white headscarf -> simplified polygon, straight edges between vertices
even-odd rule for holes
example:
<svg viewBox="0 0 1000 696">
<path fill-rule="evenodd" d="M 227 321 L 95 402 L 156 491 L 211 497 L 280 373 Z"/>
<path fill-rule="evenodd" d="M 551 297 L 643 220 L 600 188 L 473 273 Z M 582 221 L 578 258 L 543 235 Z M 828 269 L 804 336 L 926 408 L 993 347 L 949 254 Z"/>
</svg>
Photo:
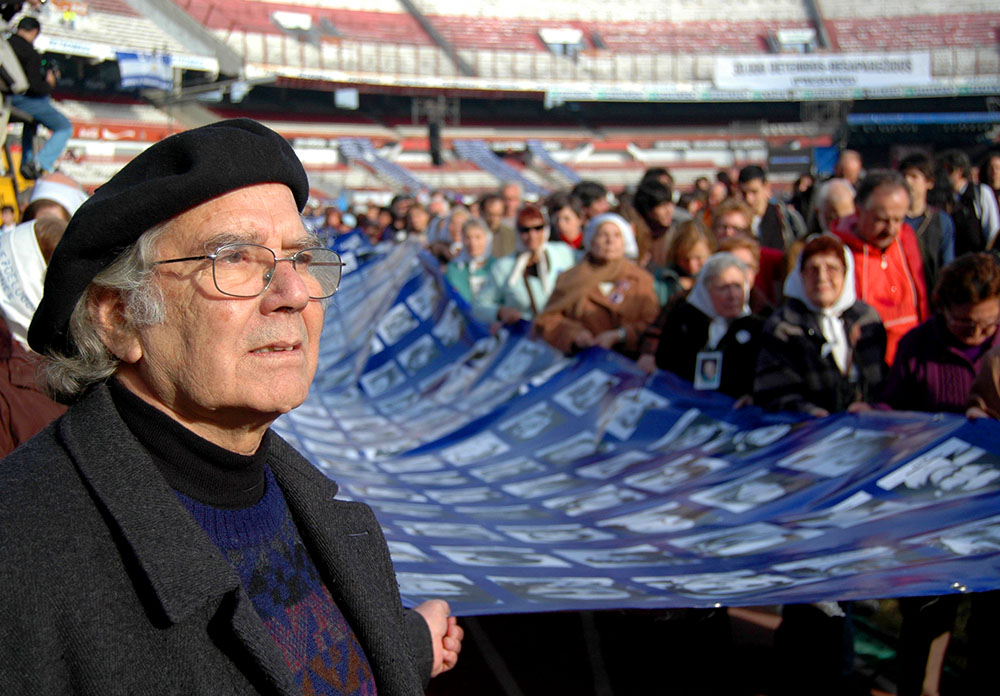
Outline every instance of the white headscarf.
<svg viewBox="0 0 1000 696">
<path fill-rule="evenodd" d="M 45 273 L 47 267 L 34 231 L 35 220 L 17 225 L 14 229 L 0 237 L 0 311 L 14 338 L 28 350 L 27 331 L 34 313 L 42 297 Z"/>
<path fill-rule="evenodd" d="M 467 226 L 475 226 L 482 230 L 486 236 L 486 244 L 484 253 L 475 257 L 470 256 L 467 249 L 464 244 L 460 253 L 456 258 L 456 261 L 467 265 L 478 264 L 482 264 L 492 256 L 492 248 L 493 234 L 486 223 L 480 219 L 476 218 L 469 218 L 463 224 L 463 234 Z"/>
<path fill-rule="evenodd" d="M 633 261 L 637 260 L 639 253 L 634 231 L 632 225 L 620 215 L 613 213 L 603 213 L 589 220 L 584 230 L 583 237 L 583 247 L 588 250 L 598 228 L 605 222 L 610 222 L 614 224 L 620 229 L 624 244 L 624 256 Z"/>
<path fill-rule="evenodd" d="M 708 259 L 698 274 L 695 284 L 686 301 L 711 319 L 707 348 L 714 349 L 725 335 L 732 320 L 721 316 L 715 310 L 708 288 L 708 283 L 713 280 L 721 273 L 731 267 L 735 267 L 741 271 L 746 279 L 748 269 L 743 261 L 731 253 L 727 252 L 717 252 Z M 745 279 L 744 286 L 744 302 L 739 317 L 747 316 L 751 313 L 748 305 L 749 285 Z"/>
<path fill-rule="evenodd" d="M 841 315 L 857 302 L 854 278 L 854 256 L 846 246 L 843 246 L 845 270 L 843 285 L 840 295 L 830 308 L 819 308 L 806 295 L 801 272 L 801 255 L 786 279 L 783 291 L 785 298 L 794 298 L 800 301 L 817 316 L 822 334 L 830 348 L 831 354 L 842 373 L 846 370 L 850 348 Z"/>
</svg>

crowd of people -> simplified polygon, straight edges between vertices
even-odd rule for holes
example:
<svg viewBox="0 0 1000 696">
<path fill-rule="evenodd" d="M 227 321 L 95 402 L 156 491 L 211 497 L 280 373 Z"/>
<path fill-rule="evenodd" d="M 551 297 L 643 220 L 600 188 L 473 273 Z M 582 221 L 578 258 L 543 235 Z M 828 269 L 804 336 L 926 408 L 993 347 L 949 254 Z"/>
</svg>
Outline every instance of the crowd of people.
<svg viewBox="0 0 1000 696">
<path fill-rule="evenodd" d="M 475 317 L 495 327 L 529 321 L 533 333 L 569 355 L 598 345 L 633 359 L 646 371 L 668 370 L 699 390 L 715 390 L 734 398 L 734 408 L 749 405 L 822 417 L 833 413 L 896 409 L 962 413 L 974 418 L 1000 416 L 1000 258 L 993 252 L 1000 225 L 997 197 L 1000 186 L 1000 151 L 990 151 L 975 172 L 962 151 L 908 155 L 893 169 L 864 170 L 859 153 L 844 150 L 832 177 L 822 180 L 803 174 L 784 198 L 777 195 L 764 168 L 753 165 L 696 181 L 691 191 L 678 192 L 668 169 L 648 169 L 632 191 L 613 199 L 599 183 L 583 182 L 540 201 L 524 201 L 519 186 L 510 182 L 466 205 L 437 193 L 425 203 L 401 194 L 387 207 L 360 213 L 358 223 L 374 243 L 418 239 L 440 262 L 448 282 L 468 303 Z M 903 601 L 900 695 L 936 693 L 946 635 L 955 617 L 955 601 L 915 597 Z M 785 612 L 784 645 L 793 646 L 788 679 L 824 674 L 835 693 L 842 693 L 845 654 L 799 655 L 793 645 L 817 634 L 846 631 L 845 608 L 799 607 Z M 989 594 L 977 598 L 981 613 L 991 611 L 995 602 Z"/>
</svg>

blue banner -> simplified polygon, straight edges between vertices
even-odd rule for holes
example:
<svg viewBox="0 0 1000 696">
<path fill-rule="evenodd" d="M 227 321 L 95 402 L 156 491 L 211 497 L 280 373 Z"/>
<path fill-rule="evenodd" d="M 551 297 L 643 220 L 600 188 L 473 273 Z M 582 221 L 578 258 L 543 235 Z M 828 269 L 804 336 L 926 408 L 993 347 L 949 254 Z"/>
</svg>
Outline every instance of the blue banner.
<svg viewBox="0 0 1000 696">
<path fill-rule="evenodd" d="M 349 272 L 327 310 L 318 374 L 307 402 L 277 421 L 274 428 L 342 487 L 340 497 L 363 501 L 375 509 L 390 546 L 405 604 L 445 597 L 458 615 L 612 608 L 696 607 L 790 603 L 992 590 L 1000 586 L 1000 423 L 940 414 L 884 412 L 813 419 L 734 408 L 728 397 L 698 391 L 669 373 L 646 376 L 633 362 L 599 348 L 569 359 L 530 337 L 524 325 L 492 335 L 443 281 L 434 261 L 411 245 L 375 250 L 356 233 L 337 240 Z"/>
<path fill-rule="evenodd" d="M 152 88 L 168 91 L 173 88 L 172 57 L 166 54 L 117 51 L 116 56 L 121 78 L 121 87 L 125 89 Z"/>
</svg>

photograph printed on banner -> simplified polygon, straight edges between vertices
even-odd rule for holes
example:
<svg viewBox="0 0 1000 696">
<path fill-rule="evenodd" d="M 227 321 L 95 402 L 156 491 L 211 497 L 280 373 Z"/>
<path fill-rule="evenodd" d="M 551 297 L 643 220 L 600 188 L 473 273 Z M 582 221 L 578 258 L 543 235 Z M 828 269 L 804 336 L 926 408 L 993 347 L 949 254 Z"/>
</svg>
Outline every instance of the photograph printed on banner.
<svg viewBox="0 0 1000 696">
<path fill-rule="evenodd" d="M 861 574 L 887 570 L 909 564 L 899 558 L 891 547 L 883 546 L 875 546 L 870 548 L 855 549 L 840 553 L 818 556 L 812 556 L 798 560 L 774 565 L 773 569 L 778 572 L 814 581 L 828 578 Z"/>
<path fill-rule="evenodd" d="M 443 345 L 450 346 L 459 342 L 466 327 L 465 320 L 454 301 L 450 301 L 442 315 L 434 327 L 431 332 Z"/>
<path fill-rule="evenodd" d="M 300 424 L 295 424 L 292 430 L 296 433 L 304 440 L 325 443 L 336 446 L 341 446 L 350 441 L 349 436 L 342 430 L 338 427 L 331 427 L 329 420 L 325 429 L 311 427 Z M 274 428 L 284 436 L 284 432 L 280 431 L 283 426 L 279 426 Z"/>
<path fill-rule="evenodd" d="M 788 529 L 768 523 L 759 522 L 743 526 L 724 528 L 689 536 L 669 539 L 669 543 L 673 546 L 704 556 L 723 557 L 752 554 L 797 542 L 805 539 L 814 538 L 823 534 L 820 530 L 808 530 Z"/>
<path fill-rule="evenodd" d="M 406 418 L 413 413 L 422 412 L 424 408 L 421 402 L 419 393 L 410 388 L 379 398 L 374 402 L 378 410 L 393 422 L 398 422 Z"/>
<path fill-rule="evenodd" d="M 442 504 L 451 505 L 485 503 L 495 503 L 509 499 L 497 490 L 485 487 L 463 488 L 448 490 L 424 489 L 424 493 L 429 497 Z"/>
<path fill-rule="evenodd" d="M 615 530 L 620 534 L 647 535 L 659 535 L 683 532 L 693 528 L 703 519 L 708 517 L 709 513 L 702 508 L 694 507 L 675 501 L 669 501 L 606 519 L 600 520 L 595 523 L 598 527 L 607 527 Z"/>
<path fill-rule="evenodd" d="M 679 559 L 668 551 L 649 544 L 640 544 L 632 546 L 613 548 L 557 549 L 553 552 L 576 563 L 590 567 L 606 569 L 619 568 L 679 566 L 698 562 L 693 560 L 688 561 Z"/>
<path fill-rule="evenodd" d="M 465 365 L 450 364 L 447 369 L 420 382 L 420 390 L 423 395 L 432 399 L 438 404 L 451 405 L 467 391 L 479 376 L 477 371 Z"/>
<path fill-rule="evenodd" d="M 388 346 L 392 346 L 410 332 L 419 326 L 419 321 L 404 304 L 396 304 L 387 311 L 378 322 L 377 329 L 377 336 Z"/>
<path fill-rule="evenodd" d="M 593 482 L 580 479 L 565 473 L 561 473 L 552 475 L 503 485 L 501 488 L 510 495 L 526 499 L 538 498 L 567 492 L 584 488 L 593 489 Z"/>
<path fill-rule="evenodd" d="M 573 517 L 601 510 L 605 510 L 645 499 L 645 495 L 636 491 L 611 485 L 607 485 L 596 490 L 592 490 L 574 495 L 562 496 L 544 500 L 542 504 L 547 508 L 561 510 L 565 515 Z"/>
<path fill-rule="evenodd" d="M 373 356 L 380 354 L 384 350 L 386 349 L 386 345 L 381 341 L 377 335 L 372 334 L 369 341 L 370 355 Z"/>
<path fill-rule="evenodd" d="M 431 548 L 451 561 L 460 565 L 471 566 L 483 566 L 500 568 L 515 567 L 565 568 L 571 567 L 569 563 L 550 555 L 539 553 L 530 548 L 491 546 L 453 546 L 435 545 Z"/>
<path fill-rule="evenodd" d="M 688 497 L 691 501 L 712 507 L 721 508 L 735 514 L 741 514 L 801 490 L 813 484 L 809 478 L 800 474 L 796 475 L 775 471 L 760 470 L 730 482 L 695 492 Z"/>
<path fill-rule="evenodd" d="M 400 501 L 412 503 L 422 503 L 428 501 L 427 497 L 411 489 L 388 486 L 370 485 L 359 483 L 342 483 L 340 489 L 348 489 L 356 498 L 365 500 L 370 499 Z"/>
<path fill-rule="evenodd" d="M 634 433 L 642 416 L 649 410 L 658 409 L 664 409 L 670 407 L 670 401 L 665 397 L 643 388 L 625 390 L 616 397 L 609 412 L 605 417 L 606 421 L 605 431 L 622 441 L 629 439 Z"/>
<path fill-rule="evenodd" d="M 468 578 L 459 574 L 435 574 L 408 572 L 397 572 L 396 576 L 401 596 L 409 601 L 406 606 L 412 606 L 425 599 L 438 598 L 446 599 L 453 607 L 462 604 L 500 604 L 499 600 L 478 587 Z"/>
<path fill-rule="evenodd" d="M 446 509 L 437 504 L 408 503 L 391 501 L 372 500 L 364 502 L 374 509 L 388 516 L 413 518 L 439 520 L 446 515 Z M 399 521 L 395 518 L 394 522 L 398 525 Z"/>
<path fill-rule="evenodd" d="M 530 372 L 535 362 L 549 353 L 542 345 L 536 342 L 521 339 L 499 363 L 493 372 L 494 378 L 506 382 L 518 382 Z"/>
<path fill-rule="evenodd" d="M 380 469 L 390 474 L 397 474 L 438 471 L 445 467 L 444 463 L 435 457 L 430 455 L 424 455 L 420 456 L 398 458 L 390 460 L 379 461 L 377 464 Z"/>
<path fill-rule="evenodd" d="M 532 439 L 551 429 L 559 426 L 567 420 L 563 414 L 547 402 L 543 401 L 507 420 L 500 423 L 496 428 L 498 432 L 511 439 L 519 441 L 524 441 Z"/>
<path fill-rule="evenodd" d="M 688 596 L 714 599 L 739 598 L 749 594 L 767 592 L 803 583 L 801 581 L 788 576 L 769 573 L 758 574 L 750 570 L 737 570 L 724 572 L 684 575 L 632 577 L 633 581 L 664 591 Z"/>
<path fill-rule="evenodd" d="M 455 512 L 468 518 L 479 519 L 492 524 L 500 522 L 507 523 L 538 523 L 551 519 L 552 515 L 546 511 L 535 506 L 527 504 L 519 504 L 517 505 L 502 505 L 498 506 L 490 505 L 467 506 L 459 505 L 454 508 Z"/>
<path fill-rule="evenodd" d="M 436 343 L 430 335 L 425 334 L 405 348 L 399 351 L 397 359 L 405 371 L 412 375 L 417 373 L 438 358 L 440 351 Z"/>
<path fill-rule="evenodd" d="M 403 563 L 424 563 L 433 562 L 433 559 L 417 546 L 407 542 L 387 540 L 387 545 L 394 564 Z"/>
<path fill-rule="evenodd" d="M 686 449 L 699 448 L 708 451 L 710 443 L 730 442 L 732 437 L 738 430 L 736 426 L 716 419 L 703 413 L 698 409 L 690 409 L 679 417 L 662 437 L 648 446 L 651 449 L 662 451 L 675 452 Z"/>
<path fill-rule="evenodd" d="M 903 544 L 918 546 L 928 546 L 956 556 L 969 557 L 1000 552 L 1000 515 L 994 516 L 942 530 L 905 539 Z"/>
<path fill-rule="evenodd" d="M 566 357 L 559 358 L 555 357 L 553 362 L 539 372 L 532 374 L 529 380 L 529 384 L 533 387 L 538 387 L 545 384 L 560 373 L 572 367 L 576 363 L 576 358 Z M 547 348 L 550 352 L 555 349 Z"/>
<path fill-rule="evenodd" d="M 391 422 L 382 415 L 376 414 L 371 415 L 359 415 L 352 417 L 342 417 L 338 420 L 338 424 L 344 429 L 352 433 L 358 430 L 379 430 L 383 431 Z"/>
<path fill-rule="evenodd" d="M 896 495 L 906 499 L 930 499 L 940 501 L 993 491 L 1000 489 L 1000 457 L 962 440 L 953 437 L 905 464 L 877 481 L 880 488 L 894 491 Z"/>
<path fill-rule="evenodd" d="M 862 467 L 876 465 L 871 462 L 878 462 L 882 454 L 899 439 L 900 435 L 889 432 L 857 429 L 849 427 L 842 427 L 812 444 L 797 450 L 790 455 L 777 461 L 778 466 L 830 478 L 850 473 Z"/>
<path fill-rule="evenodd" d="M 923 505 L 876 498 L 864 491 L 859 491 L 843 501 L 825 510 L 783 516 L 781 521 L 793 523 L 799 526 L 824 528 L 829 527 L 847 528 L 871 522 L 907 511 L 917 509 Z"/>
<path fill-rule="evenodd" d="M 420 319 L 425 321 L 430 318 L 441 299 L 441 294 L 437 284 L 431 276 L 426 275 L 423 283 L 420 288 L 408 296 L 404 301 L 410 308 Z"/>
<path fill-rule="evenodd" d="M 656 493 L 665 493 L 683 484 L 728 468 L 730 464 L 725 460 L 709 457 L 698 457 L 692 454 L 685 454 L 668 461 L 652 469 L 634 474 L 625 478 L 624 483 L 635 488 Z"/>
<path fill-rule="evenodd" d="M 438 522 L 422 522 L 400 521 L 396 520 L 394 524 L 410 536 L 419 537 L 457 539 L 472 541 L 503 541 L 501 536 L 480 525 L 462 523 Z"/>
<path fill-rule="evenodd" d="M 447 471 L 443 471 L 408 473 L 400 474 L 398 480 L 412 486 L 423 486 L 450 487 L 465 486 L 473 482 L 459 472 L 452 470 Z M 425 491 L 429 495 L 433 496 L 430 491 Z"/>
<path fill-rule="evenodd" d="M 371 471 L 368 467 L 372 466 L 369 462 L 342 460 L 325 457 L 318 457 L 311 460 L 327 476 L 336 480 L 342 486 L 348 483 L 363 485 L 377 485 L 390 486 L 395 482 L 392 477 L 377 471 Z"/>
<path fill-rule="evenodd" d="M 362 375 L 359 380 L 366 394 L 372 397 L 377 397 L 396 387 L 401 385 L 407 380 L 403 372 L 395 362 L 390 360 L 381 366 Z"/>
<path fill-rule="evenodd" d="M 610 479 L 640 463 L 645 463 L 658 456 L 636 450 L 629 450 L 618 455 L 577 468 L 575 473 L 586 478 L 601 480 Z"/>
<path fill-rule="evenodd" d="M 553 398 L 554 401 L 574 415 L 580 416 L 596 406 L 612 386 L 618 383 L 618 379 L 598 369 L 589 372 L 558 392 Z"/>
<path fill-rule="evenodd" d="M 378 446 L 370 446 L 361 448 L 364 457 L 370 460 L 378 460 L 393 457 L 414 448 L 422 443 L 418 440 L 400 434 L 399 436 L 390 438 L 384 437 L 380 440 Z"/>
<path fill-rule="evenodd" d="M 522 543 L 537 544 L 553 544 L 580 543 L 607 540 L 615 538 L 612 534 L 578 524 L 557 524 L 559 525 L 517 526 L 511 526 L 501 525 L 496 527 L 497 530 Z"/>
<path fill-rule="evenodd" d="M 548 600 L 598 601 L 617 600 L 625 600 L 637 595 L 632 589 L 617 582 L 611 578 L 601 577 L 525 577 L 487 576 L 487 579 L 522 599 L 533 602 L 542 602 Z"/>
<path fill-rule="evenodd" d="M 549 445 L 538 450 L 535 454 L 537 458 L 548 461 L 551 465 L 556 466 L 573 463 L 597 452 L 600 446 L 595 440 L 595 434 L 591 431 L 585 431 L 576 434 L 564 440 Z"/>
<path fill-rule="evenodd" d="M 484 431 L 440 451 L 440 457 L 446 461 L 456 466 L 466 466 L 507 452 L 511 448 L 506 443 L 491 431 Z"/>
<path fill-rule="evenodd" d="M 526 457 L 514 457 L 497 463 L 468 469 L 470 474 L 488 483 L 547 471 L 546 466 Z"/>
</svg>

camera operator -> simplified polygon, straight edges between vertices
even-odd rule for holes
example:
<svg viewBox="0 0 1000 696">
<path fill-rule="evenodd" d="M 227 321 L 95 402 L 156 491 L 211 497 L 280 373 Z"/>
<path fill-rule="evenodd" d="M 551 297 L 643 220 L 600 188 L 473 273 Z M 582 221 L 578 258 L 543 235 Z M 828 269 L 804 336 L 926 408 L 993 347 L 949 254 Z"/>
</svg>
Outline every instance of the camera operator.
<svg viewBox="0 0 1000 696">
<path fill-rule="evenodd" d="M 35 121 L 24 125 L 22 136 L 22 157 L 19 173 L 26 179 L 36 179 L 55 168 L 55 163 L 64 150 L 72 133 L 72 126 L 69 120 L 53 106 L 49 96 L 59 76 L 58 71 L 51 66 L 45 67 L 41 57 L 33 45 L 41 30 L 38 20 L 29 16 L 21 19 L 17 26 L 16 32 L 8 41 L 20 63 L 28 82 L 28 87 L 24 94 L 11 94 L 10 101 L 13 106 L 34 117 Z M 47 127 L 51 132 L 49 139 L 35 155 L 34 142 L 38 123 Z"/>
</svg>

